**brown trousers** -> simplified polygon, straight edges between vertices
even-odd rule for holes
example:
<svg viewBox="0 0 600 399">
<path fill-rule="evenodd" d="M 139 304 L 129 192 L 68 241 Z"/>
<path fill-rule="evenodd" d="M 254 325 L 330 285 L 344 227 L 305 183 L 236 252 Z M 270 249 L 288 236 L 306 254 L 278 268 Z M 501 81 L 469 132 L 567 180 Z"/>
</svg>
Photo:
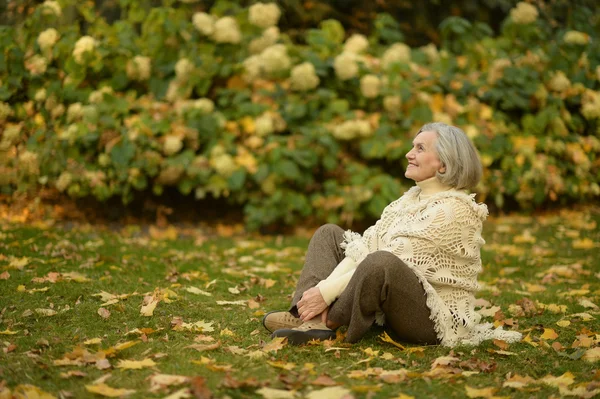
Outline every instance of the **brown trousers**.
<svg viewBox="0 0 600 399">
<path fill-rule="evenodd" d="M 430 311 L 426 304 L 426 293 L 412 270 L 396 256 L 386 251 L 377 251 L 368 255 L 357 267 L 348 285 L 339 298 L 331 304 L 327 318 L 337 324 L 348 326 L 346 341 L 352 343 L 357 341 L 368 331 L 375 321 L 376 313 L 380 311 L 385 313 L 385 326 L 395 338 L 407 342 L 425 344 L 438 344 L 433 322 L 430 319 Z M 290 312 L 297 315 L 297 303 L 305 291 L 315 286 L 320 281 L 326 279 L 345 256 L 339 244 L 343 241 L 343 229 L 333 224 L 327 224 L 319 228 L 312 237 L 306 255 L 305 264 L 301 273 L 292 302 Z"/>
</svg>

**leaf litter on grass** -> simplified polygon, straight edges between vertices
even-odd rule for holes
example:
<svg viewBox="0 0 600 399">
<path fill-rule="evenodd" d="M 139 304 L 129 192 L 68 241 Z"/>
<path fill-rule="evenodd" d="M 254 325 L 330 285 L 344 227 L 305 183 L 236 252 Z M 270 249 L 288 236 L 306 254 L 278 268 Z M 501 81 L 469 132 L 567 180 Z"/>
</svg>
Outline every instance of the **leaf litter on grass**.
<svg viewBox="0 0 600 399">
<path fill-rule="evenodd" d="M 241 234 L 240 228 L 220 228 L 227 238 L 172 226 L 157 228 L 144 237 L 142 228 L 111 232 L 89 226 L 75 226 L 77 234 L 51 226 L 1 223 L 3 234 L 11 239 L 0 242 L 0 283 L 22 301 L 9 300 L 0 312 L 0 333 L 4 339 L 0 360 L 27 364 L 22 370 L 0 369 L 0 392 L 26 389 L 55 397 L 67 392 L 77 397 L 92 394 L 108 397 L 169 397 L 173 398 L 237 396 L 238 390 L 251 397 L 421 397 L 432 390 L 444 392 L 451 383 L 450 397 L 504 397 L 530 395 L 591 397 L 600 393 L 599 272 L 597 266 L 598 212 L 572 212 L 538 217 L 509 216 L 490 220 L 485 232 L 487 243 L 482 254 L 484 266 L 477 310 L 486 322 L 525 333 L 523 342 L 509 345 L 502 341 L 487 342 L 478 347 L 423 347 L 396 341 L 385 333 L 371 334 L 355 345 L 343 343 L 343 328 L 336 339 L 293 348 L 282 338 L 270 339 L 259 323 L 264 311 L 287 307 L 303 261 L 307 238 L 272 238 Z M 55 386 L 48 385 L 42 375 L 57 376 Z"/>
</svg>

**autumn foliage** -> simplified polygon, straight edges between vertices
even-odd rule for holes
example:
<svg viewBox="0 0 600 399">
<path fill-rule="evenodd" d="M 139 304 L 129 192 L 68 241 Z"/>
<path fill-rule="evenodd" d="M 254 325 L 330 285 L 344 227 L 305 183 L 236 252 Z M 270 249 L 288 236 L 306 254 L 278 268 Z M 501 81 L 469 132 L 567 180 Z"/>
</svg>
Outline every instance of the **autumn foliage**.
<svg viewBox="0 0 600 399">
<path fill-rule="evenodd" d="M 100 200 L 118 196 L 128 203 L 139 192 L 162 193 L 165 187 L 175 187 L 183 194 L 199 198 L 215 197 L 243 206 L 250 227 L 279 223 L 292 224 L 310 215 L 319 221 L 350 223 L 354 219 L 377 217 L 385 206 L 411 184 L 403 179 L 404 158 L 416 130 L 427 121 L 441 121 L 461 126 L 478 146 L 485 169 L 484 179 L 477 189 L 481 199 L 496 206 L 530 208 L 600 199 L 600 139 L 600 42 L 593 36 L 593 18 L 578 18 L 578 26 L 557 26 L 535 5 L 521 1 L 509 13 L 497 36 L 487 25 L 453 16 L 439 26 L 440 47 L 432 44 L 414 49 L 397 40 L 403 37 L 398 24 L 388 14 L 377 15 L 369 36 L 347 32 L 337 20 L 326 20 L 300 37 L 278 30 L 283 11 L 273 2 L 243 8 L 235 2 L 219 1 L 209 11 L 191 2 L 162 1 L 161 6 L 150 7 L 150 2 L 121 2 L 122 18 L 109 24 L 89 2 L 46 0 L 16 25 L 0 27 L 0 189 L 7 194 L 43 188 L 57 190 L 74 197 L 92 196 Z M 73 16 L 85 22 L 75 25 Z"/>
</svg>

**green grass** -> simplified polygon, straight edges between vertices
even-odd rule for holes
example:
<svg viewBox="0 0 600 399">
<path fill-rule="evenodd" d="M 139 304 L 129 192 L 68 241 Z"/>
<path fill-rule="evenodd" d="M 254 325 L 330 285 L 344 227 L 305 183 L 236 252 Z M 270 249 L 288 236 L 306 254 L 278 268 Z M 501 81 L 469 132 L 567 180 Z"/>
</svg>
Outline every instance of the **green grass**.
<svg viewBox="0 0 600 399">
<path fill-rule="evenodd" d="M 0 273 L 7 272 L 0 284 L 0 387 L 13 390 L 20 384 L 32 384 L 57 397 L 70 393 L 75 397 L 94 397 L 84 387 L 109 374 L 106 385 L 135 390 L 132 398 L 161 398 L 191 384 L 187 383 L 151 393 L 148 377 L 157 373 L 203 377 L 207 388 L 217 397 L 262 397 L 255 390 L 265 387 L 297 391 L 296 398 L 325 387 L 311 384 L 318 376 L 326 374 L 357 397 L 396 397 L 402 394 L 417 397 L 467 397 L 467 388 L 493 388 L 494 395 L 515 398 L 559 396 L 558 388 L 539 381 L 549 375 L 557 377 L 570 371 L 574 379 L 567 389 L 599 390 L 599 362 L 585 361 L 584 353 L 600 346 L 600 313 L 587 303 L 600 304 L 600 212 L 597 208 L 539 217 L 507 217 L 490 220 L 485 227 L 484 270 L 480 278 L 485 287 L 477 296 L 502 309 L 497 318 L 530 336 L 531 343 L 521 342 L 503 348 L 489 341 L 477 347 L 427 347 L 402 350 L 380 340 L 381 330 L 374 330 L 354 346 L 338 342 L 300 347 L 283 346 L 279 351 L 264 352 L 261 348 L 271 340 L 261 324 L 261 315 L 269 310 L 286 309 L 301 267 L 308 237 L 264 237 L 247 234 L 224 238 L 209 234 L 201 240 L 206 231 L 192 228 L 180 229 L 178 240 L 153 240 L 143 228 L 129 227 L 114 232 L 103 226 L 24 224 L 0 221 Z M 77 366 L 58 366 L 54 363 L 79 347 L 86 349 L 93 357 L 117 344 L 137 340 L 137 345 L 109 354 L 110 369 L 100 370 L 93 363 Z M 168 303 L 161 299 L 151 317 L 139 315 L 144 295 L 151 295 L 156 289 L 171 290 Z M 548 305 L 565 305 L 564 314 L 536 308 L 525 315 L 514 313 L 514 305 L 523 298 Z M 187 323 L 202 321 L 212 323 L 213 332 L 175 331 L 171 323 L 177 316 Z M 102 292 L 131 295 L 106 308 L 111 312 L 106 320 L 97 313 L 103 301 L 96 294 Z M 34 282 L 50 273 L 78 272 L 90 281 Z M 152 358 L 156 366 L 133 371 L 116 368 L 120 360 L 138 360 Z M 536 380 L 520 389 L 504 386 L 505 381 L 515 374 Z M 397 381 L 384 381 L 382 371 L 405 369 L 411 372 Z M 432 362 L 445 355 L 459 359 L 444 368 L 432 370 Z M 216 301 L 235 301 L 257 299 L 259 308 L 235 305 L 218 305 Z M 218 349 L 200 352 L 187 346 L 220 342 Z M 591 337 L 584 348 L 571 347 L 581 334 Z M 373 375 L 351 379 L 350 372 L 371 369 Z M 226 378 L 247 383 L 236 389 L 226 388 Z M 544 329 L 553 329 L 559 336 L 555 339 L 541 339 Z M 185 290 L 193 286 L 209 292 L 212 296 L 196 295 Z M 155 329 L 144 337 L 126 333 L 135 329 Z M 42 316 L 35 309 L 54 309 L 56 315 Z M 289 370 L 273 366 L 267 361 L 288 363 Z M 101 338 L 101 344 L 84 345 L 86 339 Z M 212 337 L 215 341 L 194 341 L 200 335 Z M 584 321 L 577 313 L 588 313 L 593 319 Z M 69 371 L 84 372 L 83 376 L 66 376 Z M 244 353 L 233 354 L 230 347 L 240 347 Z M 567 327 L 555 324 L 561 320 L 571 321 Z M 370 355 L 368 348 L 379 352 L 378 356 Z M 228 290 L 235 287 L 241 292 L 237 295 Z"/>
</svg>

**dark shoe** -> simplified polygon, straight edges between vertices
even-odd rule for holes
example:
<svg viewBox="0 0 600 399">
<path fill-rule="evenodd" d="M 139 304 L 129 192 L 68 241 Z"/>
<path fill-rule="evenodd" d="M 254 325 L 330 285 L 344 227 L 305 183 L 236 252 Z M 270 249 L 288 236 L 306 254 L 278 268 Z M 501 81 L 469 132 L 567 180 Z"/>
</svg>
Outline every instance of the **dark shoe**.
<svg viewBox="0 0 600 399">
<path fill-rule="evenodd" d="M 301 345 L 313 340 L 323 340 L 334 339 L 336 335 L 335 331 L 331 330 L 323 322 L 308 321 L 295 328 L 287 329 L 280 329 L 275 331 L 271 336 L 272 338 L 277 337 L 287 337 L 290 344 L 295 345 Z"/>
<path fill-rule="evenodd" d="M 296 317 L 287 311 L 273 311 L 266 314 L 263 318 L 263 325 L 269 332 L 273 332 L 277 330 L 284 329 L 291 329 L 299 326 L 303 323 L 301 319 Z"/>
</svg>

